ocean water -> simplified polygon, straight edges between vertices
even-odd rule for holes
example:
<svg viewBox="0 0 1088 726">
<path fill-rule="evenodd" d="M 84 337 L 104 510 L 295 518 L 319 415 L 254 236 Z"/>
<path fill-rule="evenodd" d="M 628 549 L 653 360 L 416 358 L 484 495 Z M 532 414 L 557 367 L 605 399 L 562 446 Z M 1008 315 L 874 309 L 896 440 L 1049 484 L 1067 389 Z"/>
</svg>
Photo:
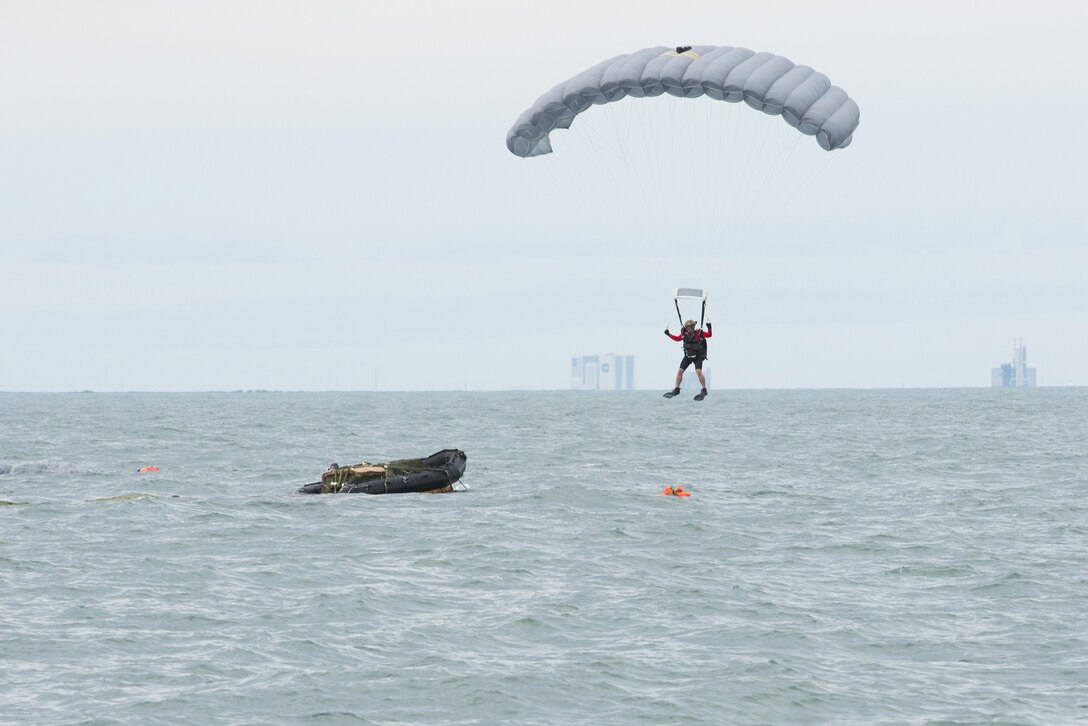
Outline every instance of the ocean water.
<svg viewBox="0 0 1088 726">
<path fill-rule="evenodd" d="M 1088 723 L 1088 388 L 1020 390 L 714 391 L 704 403 L 647 392 L 60 394 L 0 394 L 0 723 L 174 724 L 179 723 L 442 724 Z M 451 446 L 467 451 L 466 492 L 442 495 L 295 495 L 328 465 L 426 455 Z M 680 483 L 694 492 L 690 499 L 658 496 L 664 485 Z"/>
</svg>

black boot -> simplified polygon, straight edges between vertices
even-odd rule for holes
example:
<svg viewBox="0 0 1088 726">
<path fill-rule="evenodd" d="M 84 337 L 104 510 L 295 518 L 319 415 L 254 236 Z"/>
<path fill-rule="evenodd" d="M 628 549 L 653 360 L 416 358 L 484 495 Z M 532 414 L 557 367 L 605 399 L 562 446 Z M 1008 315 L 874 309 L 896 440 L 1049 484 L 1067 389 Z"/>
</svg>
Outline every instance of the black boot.
<svg viewBox="0 0 1088 726">
<path fill-rule="evenodd" d="M 671 398 L 676 396 L 680 393 L 680 389 L 678 386 L 671 391 L 664 394 L 663 393 L 663 397 L 667 398 Z"/>
<path fill-rule="evenodd" d="M 707 396 L 708 392 L 705 387 L 701 389 L 701 392 L 694 397 L 694 400 L 701 401 Z"/>
</svg>

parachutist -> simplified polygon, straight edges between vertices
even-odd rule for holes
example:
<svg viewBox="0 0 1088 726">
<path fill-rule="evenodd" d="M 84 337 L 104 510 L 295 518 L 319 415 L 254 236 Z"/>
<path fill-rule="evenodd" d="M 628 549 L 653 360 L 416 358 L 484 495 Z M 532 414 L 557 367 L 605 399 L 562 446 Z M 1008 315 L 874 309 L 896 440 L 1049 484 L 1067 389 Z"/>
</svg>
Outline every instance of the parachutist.
<svg viewBox="0 0 1088 726">
<path fill-rule="evenodd" d="M 684 354 L 675 379 L 675 388 L 664 396 L 671 398 L 679 393 L 683 376 L 687 368 L 693 363 L 702 389 L 700 393 L 696 398 L 701 401 L 707 394 L 706 383 L 702 368 L 707 356 L 707 345 L 706 340 L 712 336 L 712 324 L 707 321 L 707 330 L 696 329 L 696 322 L 690 319 L 685 322 L 680 335 L 673 335 L 667 327 L 664 334 L 676 341 L 683 341 Z"/>
</svg>

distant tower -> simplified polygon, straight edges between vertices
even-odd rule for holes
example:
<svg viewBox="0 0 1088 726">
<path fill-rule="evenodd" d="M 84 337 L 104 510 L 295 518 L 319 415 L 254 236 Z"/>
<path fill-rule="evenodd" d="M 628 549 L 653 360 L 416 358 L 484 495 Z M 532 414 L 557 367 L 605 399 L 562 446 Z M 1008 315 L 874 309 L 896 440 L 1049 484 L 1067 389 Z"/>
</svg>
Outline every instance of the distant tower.
<svg viewBox="0 0 1088 726">
<path fill-rule="evenodd" d="M 1026 348 L 1021 341 L 1014 341 L 1012 363 L 1003 363 L 1000 367 L 991 369 L 991 387 L 1016 388 L 1031 388 L 1036 386 L 1036 369 L 1026 365 Z"/>
</svg>

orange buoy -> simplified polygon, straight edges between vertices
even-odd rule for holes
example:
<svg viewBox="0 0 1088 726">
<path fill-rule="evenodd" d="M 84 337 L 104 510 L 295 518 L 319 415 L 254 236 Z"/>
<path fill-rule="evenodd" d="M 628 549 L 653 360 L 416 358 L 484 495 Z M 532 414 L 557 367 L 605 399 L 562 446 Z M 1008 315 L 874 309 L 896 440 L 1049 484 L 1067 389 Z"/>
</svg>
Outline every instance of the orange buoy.
<svg viewBox="0 0 1088 726">
<path fill-rule="evenodd" d="M 678 485 L 674 488 L 670 486 L 666 485 L 663 492 L 660 496 L 669 496 L 690 497 L 691 493 L 684 490 L 682 486 Z"/>
<path fill-rule="evenodd" d="M 156 466 L 149 466 L 138 469 L 138 473 L 158 472 L 160 469 Z"/>
<path fill-rule="evenodd" d="M 674 494 L 672 487 L 665 485 L 663 493 L 659 496 L 670 496 Z"/>
</svg>

